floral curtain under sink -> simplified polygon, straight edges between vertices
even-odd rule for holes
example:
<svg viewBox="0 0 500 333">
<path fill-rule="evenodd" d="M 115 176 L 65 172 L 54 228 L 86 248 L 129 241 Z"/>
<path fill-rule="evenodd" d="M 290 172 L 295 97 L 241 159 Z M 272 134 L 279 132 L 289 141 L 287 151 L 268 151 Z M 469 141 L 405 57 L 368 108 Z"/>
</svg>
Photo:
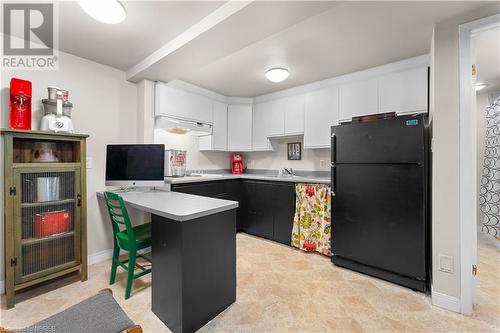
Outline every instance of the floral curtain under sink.
<svg viewBox="0 0 500 333">
<path fill-rule="evenodd" d="M 325 184 L 308 184 L 298 183 L 295 185 L 296 193 L 296 207 L 293 225 L 292 236 L 292 245 L 305 251 L 311 252 L 316 251 L 325 255 L 331 256 L 331 208 L 330 204 L 331 198 L 331 187 Z"/>
</svg>

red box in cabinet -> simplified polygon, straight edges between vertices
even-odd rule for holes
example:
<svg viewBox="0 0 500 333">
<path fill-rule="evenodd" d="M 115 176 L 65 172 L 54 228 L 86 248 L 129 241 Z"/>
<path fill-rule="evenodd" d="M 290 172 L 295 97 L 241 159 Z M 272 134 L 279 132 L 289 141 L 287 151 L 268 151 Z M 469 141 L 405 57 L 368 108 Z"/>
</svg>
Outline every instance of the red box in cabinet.
<svg viewBox="0 0 500 333">
<path fill-rule="evenodd" d="M 52 235 L 69 231 L 71 227 L 71 216 L 68 209 L 63 210 L 37 214 L 35 216 L 34 231 L 35 237 L 44 237 Z"/>
</svg>

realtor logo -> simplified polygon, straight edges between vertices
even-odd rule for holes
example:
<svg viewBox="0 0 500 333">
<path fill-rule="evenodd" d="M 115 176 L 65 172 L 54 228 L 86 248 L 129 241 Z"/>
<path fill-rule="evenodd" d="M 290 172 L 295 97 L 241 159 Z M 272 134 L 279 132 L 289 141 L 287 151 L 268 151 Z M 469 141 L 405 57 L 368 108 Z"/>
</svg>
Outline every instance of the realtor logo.
<svg viewBox="0 0 500 333">
<path fill-rule="evenodd" d="M 54 3 L 15 3 L 3 3 L 3 25 L 2 60 L 1 64 L 3 70 L 14 69 L 57 69 L 57 51 L 55 42 L 57 42 L 55 12 L 55 7 Z"/>
</svg>

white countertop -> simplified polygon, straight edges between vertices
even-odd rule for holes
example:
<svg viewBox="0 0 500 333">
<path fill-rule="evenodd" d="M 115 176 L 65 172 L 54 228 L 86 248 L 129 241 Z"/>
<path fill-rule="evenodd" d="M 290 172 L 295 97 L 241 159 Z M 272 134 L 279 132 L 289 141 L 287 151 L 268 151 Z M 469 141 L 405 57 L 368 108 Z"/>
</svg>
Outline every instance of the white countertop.
<svg viewBox="0 0 500 333">
<path fill-rule="evenodd" d="M 246 179 L 259 180 L 272 181 L 283 182 L 306 183 L 311 183 L 330 184 L 330 179 L 328 178 L 303 177 L 299 176 L 287 177 L 279 177 L 270 175 L 256 174 L 243 174 L 239 175 L 227 174 L 204 174 L 200 176 L 172 177 L 165 177 L 165 183 L 170 184 L 176 184 L 191 183 L 213 181 L 219 180 L 238 179 Z"/>
<path fill-rule="evenodd" d="M 185 221 L 237 208 L 239 204 L 237 201 L 232 201 L 212 198 L 193 195 L 175 192 L 170 192 L 154 190 L 122 192 L 117 191 L 122 197 L 126 204 L 134 208 L 177 221 Z M 103 192 L 97 192 L 98 197 L 103 197 Z"/>
</svg>

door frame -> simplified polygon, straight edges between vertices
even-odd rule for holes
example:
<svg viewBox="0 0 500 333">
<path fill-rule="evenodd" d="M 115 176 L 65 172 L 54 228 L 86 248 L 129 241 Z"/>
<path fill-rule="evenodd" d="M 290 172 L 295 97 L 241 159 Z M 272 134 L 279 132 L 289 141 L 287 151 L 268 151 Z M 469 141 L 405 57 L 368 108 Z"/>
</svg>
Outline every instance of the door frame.
<svg viewBox="0 0 500 333">
<path fill-rule="evenodd" d="M 500 26 L 500 14 L 490 16 L 463 24 L 459 26 L 459 66 L 460 88 L 459 115 L 459 136 L 460 140 L 459 159 L 460 219 L 460 310 L 462 314 L 471 315 L 473 311 L 475 284 L 475 279 L 472 273 L 472 267 L 476 262 L 477 240 L 477 216 L 476 211 L 478 202 L 477 177 L 477 156 L 476 152 L 477 144 L 477 127 L 476 110 L 472 108 L 475 104 L 475 88 L 472 81 L 471 68 L 472 70 L 471 38 L 473 34 Z"/>
</svg>

